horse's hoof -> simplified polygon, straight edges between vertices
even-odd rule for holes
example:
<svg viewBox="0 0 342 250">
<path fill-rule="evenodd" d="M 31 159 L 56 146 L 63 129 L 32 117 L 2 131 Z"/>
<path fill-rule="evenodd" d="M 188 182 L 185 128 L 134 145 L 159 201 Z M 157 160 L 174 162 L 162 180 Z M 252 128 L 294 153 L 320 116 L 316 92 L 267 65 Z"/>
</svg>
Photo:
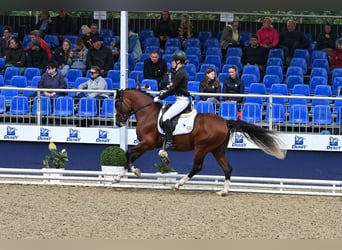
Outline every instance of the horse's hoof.
<svg viewBox="0 0 342 250">
<path fill-rule="evenodd" d="M 141 176 L 141 170 L 139 168 L 135 168 L 133 171 L 134 174 L 139 177 Z"/>
<path fill-rule="evenodd" d="M 215 193 L 218 195 L 223 196 L 227 196 L 228 194 L 228 192 L 219 191 Z"/>
<path fill-rule="evenodd" d="M 175 184 L 172 188 L 173 191 L 178 191 L 179 189 L 179 185 Z"/>
</svg>

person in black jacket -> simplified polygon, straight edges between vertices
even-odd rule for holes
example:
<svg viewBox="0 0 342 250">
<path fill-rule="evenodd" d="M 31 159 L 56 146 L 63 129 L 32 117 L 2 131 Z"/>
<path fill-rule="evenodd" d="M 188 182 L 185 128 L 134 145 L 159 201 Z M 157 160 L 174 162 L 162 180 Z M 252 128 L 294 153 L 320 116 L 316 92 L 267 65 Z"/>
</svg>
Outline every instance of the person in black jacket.
<svg viewBox="0 0 342 250">
<path fill-rule="evenodd" d="M 144 79 L 152 79 L 157 80 L 158 84 L 159 90 L 163 89 L 162 82 L 164 76 L 167 72 L 167 64 L 165 60 L 161 58 L 158 52 L 159 51 L 154 50 L 150 52 L 150 57 L 144 60 Z"/>
<path fill-rule="evenodd" d="M 288 20 L 287 23 L 287 30 L 279 34 L 279 47 L 283 49 L 286 59 L 286 63 L 289 64 L 295 50 L 298 49 L 308 49 L 310 45 L 310 44 L 309 40 L 305 37 L 304 33 L 295 30 L 296 28 L 296 24 L 294 20 Z"/>
<path fill-rule="evenodd" d="M 224 82 L 223 89 L 222 93 L 237 94 L 244 94 L 245 90 L 243 81 L 239 78 L 237 76 L 237 69 L 233 66 L 232 66 L 228 68 L 229 78 L 227 78 Z M 239 112 L 241 109 L 242 104 L 243 100 L 243 97 L 239 96 L 225 96 L 224 99 L 226 101 L 236 101 L 238 105 L 237 104 Z"/>
<path fill-rule="evenodd" d="M 220 83 L 217 77 L 217 75 L 214 69 L 210 67 L 205 71 L 205 76 L 203 80 L 201 82 L 199 88 L 199 92 L 204 93 L 221 93 L 221 88 Z M 220 102 L 219 96 L 200 96 L 200 100 L 213 102 L 213 104 L 219 104 Z"/>
<path fill-rule="evenodd" d="M 333 34 L 332 31 L 332 26 L 330 23 L 326 23 L 324 26 L 324 32 L 320 34 L 317 40 L 317 48 L 318 50 L 322 50 L 326 52 L 329 58 L 329 60 L 332 54 L 332 53 L 336 47 L 336 42 L 337 38 L 336 34 Z"/>
<path fill-rule="evenodd" d="M 155 36 L 159 38 L 160 42 L 160 48 L 164 50 L 165 48 L 166 40 L 171 37 L 175 37 L 176 35 L 176 33 L 174 25 L 170 15 L 169 11 L 163 11 L 159 20 L 157 23 L 157 24 L 154 31 Z"/>
<path fill-rule="evenodd" d="M 262 79 L 264 74 L 266 62 L 267 62 L 267 56 L 268 56 L 267 52 L 268 50 L 264 47 L 260 46 L 259 42 L 258 37 L 255 33 L 251 37 L 249 46 L 245 47 L 243 50 L 242 61 L 243 65 L 258 65 L 260 72 L 261 79 Z"/>
<path fill-rule="evenodd" d="M 171 58 L 173 67 L 176 70 L 173 81 L 168 84 L 168 90 L 157 96 L 152 100 L 155 102 L 159 102 L 167 97 L 172 95 L 176 95 L 176 101 L 163 115 L 162 119 L 165 132 L 165 150 L 172 150 L 177 146 L 173 143 L 172 134 L 173 129 L 171 119 L 179 114 L 189 105 L 190 101 L 188 89 L 188 76 L 183 64 L 187 61 L 186 55 L 183 51 L 179 50 L 174 53 Z"/>
<path fill-rule="evenodd" d="M 102 75 L 106 77 L 108 70 L 113 69 L 114 61 L 114 60 L 111 49 L 103 45 L 103 38 L 100 36 L 94 36 L 92 39 L 92 46 L 88 51 L 87 57 L 86 60 L 86 68 L 89 69 L 93 66 L 97 66 L 103 70 Z"/>
<path fill-rule="evenodd" d="M 48 60 L 48 56 L 47 52 L 43 49 L 41 47 L 39 40 L 36 39 L 32 41 L 30 48 L 27 53 L 26 62 L 26 66 L 29 67 L 35 67 L 40 69 L 42 75 L 46 70 Z"/>
</svg>

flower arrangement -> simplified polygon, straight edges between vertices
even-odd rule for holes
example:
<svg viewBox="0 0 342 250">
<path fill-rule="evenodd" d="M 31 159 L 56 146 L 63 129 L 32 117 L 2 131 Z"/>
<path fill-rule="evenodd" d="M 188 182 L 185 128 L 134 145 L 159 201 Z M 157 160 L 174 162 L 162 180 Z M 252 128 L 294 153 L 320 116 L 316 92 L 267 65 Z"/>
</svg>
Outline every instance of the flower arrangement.
<svg viewBox="0 0 342 250">
<path fill-rule="evenodd" d="M 55 144 L 56 143 L 51 142 L 50 141 L 49 146 L 50 154 L 46 156 L 44 160 L 43 161 L 43 165 L 47 168 L 64 168 L 66 163 L 68 160 L 68 155 L 66 149 L 63 149 L 60 151 L 59 152 Z"/>
<path fill-rule="evenodd" d="M 160 150 L 159 153 L 160 159 L 160 163 L 158 163 L 154 164 L 157 169 L 157 171 L 163 173 L 167 173 L 175 171 L 174 169 L 170 167 L 169 162 L 170 164 L 170 161 L 168 157 L 168 153 L 164 150 Z"/>
</svg>

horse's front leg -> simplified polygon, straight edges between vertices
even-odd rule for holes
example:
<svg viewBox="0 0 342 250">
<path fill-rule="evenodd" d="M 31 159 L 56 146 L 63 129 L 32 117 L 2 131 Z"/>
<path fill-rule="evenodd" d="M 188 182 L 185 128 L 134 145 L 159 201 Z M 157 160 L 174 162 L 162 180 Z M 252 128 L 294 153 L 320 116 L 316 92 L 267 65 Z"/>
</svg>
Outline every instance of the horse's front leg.
<svg viewBox="0 0 342 250">
<path fill-rule="evenodd" d="M 144 143 L 141 142 L 135 146 L 131 148 L 126 151 L 127 163 L 126 169 L 129 170 L 137 176 L 141 176 L 141 170 L 133 165 L 134 161 L 137 159 L 144 153 L 148 150 L 151 149 Z"/>
</svg>

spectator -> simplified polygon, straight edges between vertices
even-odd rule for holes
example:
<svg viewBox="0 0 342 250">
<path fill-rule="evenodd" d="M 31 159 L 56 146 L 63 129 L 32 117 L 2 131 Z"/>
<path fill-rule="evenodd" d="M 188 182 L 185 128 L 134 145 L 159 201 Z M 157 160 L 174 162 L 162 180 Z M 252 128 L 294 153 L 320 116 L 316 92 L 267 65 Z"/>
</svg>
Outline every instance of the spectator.
<svg viewBox="0 0 342 250">
<path fill-rule="evenodd" d="M 342 68 L 342 38 L 341 38 L 337 40 L 336 45 L 336 49 L 332 52 L 331 59 L 331 71 L 336 68 Z"/>
<path fill-rule="evenodd" d="M 108 90 L 107 83 L 105 79 L 101 76 L 101 69 L 97 66 L 92 66 L 90 69 L 90 79 L 87 81 L 83 83 L 78 86 L 78 89 L 99 90 Z M 104 92 L 100 93 L 101 92 L 77 92 L 75 97 L 75 104 L 78 104 L 80 98 L 85 97 L 89 97 L 96 98 L 98 101 L 98 108 L 102 107 L 102 103 L 103 99 L 108 98 L 108 93 Z"/>
<path fill-rule="evenodd" d="M 132 30 L 129 30 L 128 37 L 128 53 L 132 53 L 134 57 L 135 62 L 139 61 L 142 53 L 142 50 L 138 34 L 133 32 Z"/>
<path fill-rule="evenodd" d="M 59 36 L 59 40 L 61 44 L 62 43 L 65 35 L 73 35 L 77 34 L 77 32 L 76 25 L 74 20 L 66 11 L 62 10 L 63 11 L 58 11 L 58 16 L 57 16 L 53 19 L 53 23 L 57 34 Z"/>
<path fill-rule="evenodd" d="M 92 23 L 90 26 L 90 36 L 91 38 L 95 36 L 99 36 L 100 35 L 98 31 L 98 27 L 96 23 Z"/>
<path fill-rule="evenodd" d="M 70 66 L 72 62 L 70 58 L 71 48 L 71 43 L 68 39 L 64 39 L 62 46 L 57 49 L 54 54 L 53 59 L 57 61 L 58 65 L 58 69 L 59 69 L 62 75 L 66 76 L 70 68 Z"/>
<path fill-rule="evenodd" d="M 262 79 L 264 74 L 266 62 L 267 62 L 267 56 L 268 58 L 267 49 L 264 47 L 260 46 L 257 35 L 253 34 L 251 37 L 249 46 L 244 48 L 242 58 L 242 62 L 244 65 L 255 64 L 259 66 L 260 74 Z"/>
<path fill-rule="evenodd" d="M 50 16 L 50 12 L 48 11 L 42 11 L 40 14 L 40 18 L 38 22 L 35 26 L 34 28 L 35 30 L 39 30 L 40 34 L 40 37 L 45 38 L 43 37 L 47 34 L 56 34 L 52 20 Z"/>
<path fill-rule="evenodd" d="M 86 63 L 86 61 L 88 50 L 84 44 L 82 38 L 78 38 L 75 43 L 76 47 L 76 48 L 71 51 L 69 60 L 71 60 L 70 67 L 71 68 L 77 69 L 81 69 L 83 71 L 83 75 L 85 75 Z"/>
<path fill-rule="evenodd" d="M 92 43 L 93 43 L 92 47 L 88 50 L 86 61 L 86 69 L 90 69 L 92 65 L 93 66 L 97 66 L 101 69 L 103 70 L 103 75 L 107 75 L 108 70 L 113 69 L 114 60 L 113 57 L 111 49 L 103 45 L 103 38 L 100 36 L 96 36 L 92 38 Z"/>
<path fill-rule="evenodd" d="M 319 36 L 317 40 L 317 48 L 318 50 L 322 50 L 326 52 L 330 60 L 332 53 L 336 47 L 336 34 L 333 34 L 332 31 L 332 27 L 330 23 L 326 23 L 324 26 L 324 32 L 321 34 Z"/>
<path fill-rule="evenodd" d="M 289 64 L 295 50 L 298 49 L 308 49 L 310 44 L 308 40 L 304 35 L 303 33 L 295 30 L 296 28 L 296 24 L 294 20 L 288 20 L 287 23 L 287 31 L 281 32 L 279 36 L 279 47 L 283 49 L 286 59 L 286 63 Z"/>
<path fill-rule="evenodd" d="M 51 60 L 47 62 L 46 72 L 42 74 L 41 79 L 39 82 L 38 87 L 44 89 L 66 89 L 67 87 L 66 82 L 64 76 L 57 71 L 58 65 L 57 61 L 53 60 Z M 58 96 L 65 95 L 65 92 L 44 91 L 43 94 L 51 98 L 57 98 Z"/>
<path fill-rule="evenodd" d="M 40 41 L 36 39 L 34 40 L 33 40 L 29 47 L 31 47 L 30 48 L 27 53 L 26 62 L 27 67 L 35 67 L 40 69 L 42 75 L 46 70 L 48 60 L 48 56 L 46 51 L 45 50 L 41 48 Z"/>
<path fill-rule="evenodd" d="M 201 82 L 199 88 L 199 92 L 204 93 L 221 93 L 220 87 L 221 89 L 220 83 L 217 77 L 217 75 L 214 69 L 210 67 L 205 71 L 205 76 L 203 80 Z M 220 103 L 219 96 L 212 97 L 208 96 L 200 96 L 200 100 L 207 101 L 209 101 L 216 105 Z"/>
<path fill-rule="evenodd" d="M 193 28 L 192 24 L 190 20 L 190 16 L 187 14 L 183 14 L 181 20 L 180 27 L 178 28 L 178 32 L 182 48 L 184 49 L 185 47 L 186 41 L 187 39 L 192 37 L 193 35 Z"/>
<path fill-rule="evenodd" d="M 268 52 L 270 48 L 274 48 L 278 46 L 279 42 L 279 36 L 278 32 L 272 25 L 272 19 L 269 17 L 265 17 L 263 24 L 263 26 L 259 29 L 257 31 L 257 35 L 259 40 L 259 44 L 263 47 L 267 49 L 267 53 Z"/>
<path fill-rule="evenodd" d="M 25 67 L 25 61 L 26 55 L 21 43 L 21 42 L 18 37 L 15 37 L 10 40 L 10 47 L 6 52 L 6 63 L 5 68 L 11 66 L 19 67 L 21 70 L 21 74 L 23 74 Z"/>
<path fill-rule="evenodd" d="M 161 58 L 158 52 L 158 51 L 155 50 L 150 52 L 150 57 L 144 60 L 144 79 L 153 79 L 157 80 L 158 84 L 159 90 L 163 89 L 162 82 L 167 72 L 167 64 L 165 60 Z"/>
<path fill-rule="evenodd" d="M 222 93 L 237 94 L 244 94 L 245 90 L 243 81 L 239 78 L 238 77 L 238 73 L 236 67 L 232 66 L 231 65 L 228 69 L 229 77 L 224 82 L 223 89 Z M 236 101 L 238 105 L 237 106 L 239 111 L 240 111 L 242 107 L 243 97 L 239 96 L 225 96 L 223 97 L 225 101 Z"/>
<path fill-rule="evenodd" d="M 10 48 L 10 41 L 12 37 L 12 31 L 10 27 L 7 26 L 3 28 L 3 35 L 1 39 L 0 40 L 0 57 L 4 57 L 6 55 L 6 51 Z"/>
<path fill-rule="evenodd" d="M 160 46 L 162 50 L 166 50 L 165 49 L 166 40 L 169 38 L 177 36 L 176 35 L 176 34 L 173 22 L 171 19 L 170 12 L 168 11 L 163 11 L 159 20 L 155 28 L 154 33 L 156 37 L 159 37 L 160 42 Z"/>
<path fill-rule="evenodd" d="M 35 41 L 33 40 L 38 40 L 42 49 L 44 49 L 47 53 L 49 61 L 52 57 L 52 54 L 49 46 L 45 41 L 45 40 L 40 37 L 40 32 L 38 30 L 34 30 L 30 32 L 31 42 Z M 31 48 L 29 45 L 26 49 L 26 50 L 30 50 Z M 45 66 L 44 67 L 45 69 Z"/>
<path fill-rule="evenodd" d="M 226 54 L 228 47 L 232 46 L 233 47 L 241 47 L 240 40 L 239 24 L 238 21 L 233 20 L 230 24 L 228 22 L 227 24 L 224 28 L 222 32 L 222 34 L 220 38 L 220 46 L 222 50 L 223 55 L 227 55 Z"/>
<path fill-rule="evenodd" d="M 81 37 L 83 41 L 83 42 L 87 49 L 90 49 L 88 48 L 92 47 L 91 36 L 91 32 L 90 28 L 86 25 L 82 25 L 81 28 Z"/>
</svg>

